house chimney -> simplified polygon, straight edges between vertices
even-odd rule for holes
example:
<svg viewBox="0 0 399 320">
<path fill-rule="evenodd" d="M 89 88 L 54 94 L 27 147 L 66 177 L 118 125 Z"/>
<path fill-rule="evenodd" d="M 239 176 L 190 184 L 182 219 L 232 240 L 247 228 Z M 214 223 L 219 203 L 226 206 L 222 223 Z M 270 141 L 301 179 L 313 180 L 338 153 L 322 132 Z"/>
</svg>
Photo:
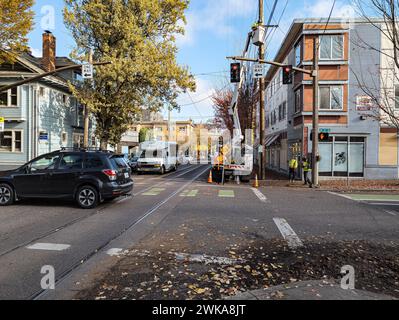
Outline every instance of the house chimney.
<svg viewBox="0 0 399 320">
<path fill-rule="evenodd" d="M 46 30 L 43 34 L 42 36 L 43 46 L 43 51 L 42 64 L 45 70 L 47 71 L 51 71 L 55 70 L 56 54 L 56 39 L 53 34 L 49 31 Z"/>
</svg>

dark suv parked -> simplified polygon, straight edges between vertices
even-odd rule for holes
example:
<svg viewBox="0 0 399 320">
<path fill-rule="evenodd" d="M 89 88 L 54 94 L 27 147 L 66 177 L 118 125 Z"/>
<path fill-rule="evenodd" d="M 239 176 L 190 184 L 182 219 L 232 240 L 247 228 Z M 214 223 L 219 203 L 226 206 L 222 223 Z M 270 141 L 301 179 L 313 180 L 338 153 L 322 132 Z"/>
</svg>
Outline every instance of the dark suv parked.
<svg viewBox="0 0 399 320">
<path fill-rule="evenodd" d="M 0 206 L 10 205 L 16 200 L 26 198 L 66 198 L 75 199 L 81 208 L 88 209 L 96 207 L 100 201 L 113 199 L 131 192 L 133 188 L 133 182 L 131 178 L 131 170 L 123 157 L 109 152 L 78 150 L 69 150 L 65 149 L 47 154 L 34 159 L 18 169 L 0 172 Z"/>
</svg>

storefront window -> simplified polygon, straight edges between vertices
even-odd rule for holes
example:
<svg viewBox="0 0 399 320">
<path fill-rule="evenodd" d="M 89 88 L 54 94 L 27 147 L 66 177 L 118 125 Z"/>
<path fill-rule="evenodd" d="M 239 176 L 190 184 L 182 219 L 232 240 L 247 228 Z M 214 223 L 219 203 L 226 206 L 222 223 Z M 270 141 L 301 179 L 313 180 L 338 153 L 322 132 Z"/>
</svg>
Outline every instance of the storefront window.
<svg viewBox="0 0 399 320">
<path fill-rule="evenodd" d="M 362 137 L 357 137 L 337 136 L 332 138 L 332 142 L 326 143 L 320 143 L 319 150 L 321 156 L 321 160 L 319 166 L 320 175 L 324 176 L 347 177 L 345 176 L 358 177 L 362 177 L 364 173 L 364 145 L 365 139 Z"/>
<path fill-rule="evenodd" d="M 319 152 L 321 156 L 321 159 L 319 165 L 319 170 L 321 175 L 328 175 L 326 176 L 332 175 L 332 143 L 323 143 L 319 145 Z"/>
<path fill-rule="evenodd" d="M 334 148 L 334 176 L 347 176 L 348 170 L 348 147 L 347 143 L 335 143 Z"/>
</svg>

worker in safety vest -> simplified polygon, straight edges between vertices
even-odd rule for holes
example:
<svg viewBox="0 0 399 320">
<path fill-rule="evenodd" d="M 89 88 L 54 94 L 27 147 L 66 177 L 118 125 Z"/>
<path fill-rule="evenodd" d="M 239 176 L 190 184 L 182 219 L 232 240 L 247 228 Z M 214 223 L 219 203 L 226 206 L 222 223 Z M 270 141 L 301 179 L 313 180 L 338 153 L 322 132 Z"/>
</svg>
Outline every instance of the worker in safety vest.
<svg viewBox="0 0 399 320">
<path fill-rule="evenodd" d="M 298 161 L 294 156 L 289 162 L 289 178 L 290 182 L 294 182 L 296 176 L 296 172 L 298 168 Z"/>
<path fill-rule="evenodd" d="M 309 161 L 308 161 L 306 157 L 303 157 L 302 162 L 302 166 L 304 177 L 304 185 L 309 185 L 309 187 L 312 187 L 312 183 L 310 179 L 311 166 Z"/>
<path fill-rule="evenodd" d="M 223 179 L 223 168 L 225 161 L 224 162 L 225 158 L 223 152 L 223 150 L 220 150 L 220 151 L 216 156 L 214 159 L 214 164 L 212 170 L 212 175 L 216 183 L 221 183 Z"/>
</svg>

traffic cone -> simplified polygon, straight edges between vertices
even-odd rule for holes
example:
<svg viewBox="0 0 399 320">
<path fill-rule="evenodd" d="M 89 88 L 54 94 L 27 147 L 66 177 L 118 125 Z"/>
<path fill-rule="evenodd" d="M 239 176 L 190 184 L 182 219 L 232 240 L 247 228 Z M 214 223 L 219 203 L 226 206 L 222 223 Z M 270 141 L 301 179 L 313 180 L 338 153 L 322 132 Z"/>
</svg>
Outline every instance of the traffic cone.
<svg viewBox="0 0 399 320">
<path fill-rule="evenodd" d="M 212 170 L 210 170 L 208 178 L 208 183 L 213 183 L 212 176 Z"/>
<path fill-rule="evenodd" d="M 259 188 L 259 185 L 258 176 L 256 173 L 255 178 L 255 179 L 253 187 L 255 188 Z"/>
</svg>

